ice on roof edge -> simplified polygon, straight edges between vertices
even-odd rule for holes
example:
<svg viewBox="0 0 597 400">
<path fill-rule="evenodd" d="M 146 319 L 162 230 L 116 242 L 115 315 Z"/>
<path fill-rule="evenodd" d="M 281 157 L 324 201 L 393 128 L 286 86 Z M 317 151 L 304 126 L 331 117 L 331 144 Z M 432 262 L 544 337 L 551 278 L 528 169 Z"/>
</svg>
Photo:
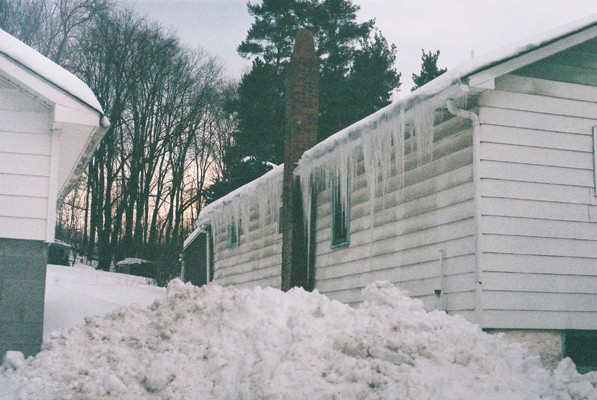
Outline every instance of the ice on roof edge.
<svg viewBox="0 0 597 400">
<path fill-rule="evenodd" d="M 383 115 L 396 111 L 402 107 L 409 108 L 422 103 L 470 76 L 513 58 L 527 53 L 570 35 L 577 33 L 597 25 L 597 13 L 535 36 L 528 39 L 478 57 L 458 65 L 452 70 L 447 72 L 404 97 L 340 131 L 307 151 L 299 163 L 306 158 L 316 158 L 317 154 L 342 138 L 346 139 L 350 133 L 359 129 Z M 209 205 L 201 211 L 198 221 L 205 221 L 216 209 L 253 190 L 262 182 L 282 172 L 284 165 L 279 165 L 261 177 L 247 184 Z"/>
</svg>

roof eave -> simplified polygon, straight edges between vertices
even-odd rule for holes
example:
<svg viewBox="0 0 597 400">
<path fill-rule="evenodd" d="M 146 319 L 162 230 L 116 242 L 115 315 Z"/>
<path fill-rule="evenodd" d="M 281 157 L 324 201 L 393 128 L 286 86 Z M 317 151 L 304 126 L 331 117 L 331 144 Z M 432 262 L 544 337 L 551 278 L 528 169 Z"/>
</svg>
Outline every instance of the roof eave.
<svg viewBox="0 0 597 400">
<path fill-rule="evenodd" d="M 82 103 L 103 115 L 103 110 L 95 95 L 88 85 L 75 75 L 8 33 L 0 28 L 0 54 L 9 59 L 23 69 L 34 75 Z"/>
<path fill-rule="evenodd" d="M 460 79 L 472 88 L 493 88 L 493 81 L 498 77 L 510 73 L 540 60 L 546 58 L 597 37 L 597 21 L 593 24 L 566 34 L 529 47 L 504 59 L 485 65 L 477 70 L 471 71 Z"/>
<path fill-rule="evenodd" d="M 57 196 L 57 205 L 60 206 L 64 199 L 77 184 L 85 168 L 86 168 L 94 154 L 109 126 L 106 126 L 99 122 L 99 125 L 95 127 L 86 144 L 83 152 L 80 156 L 67 181 L 60 190 Z"/>
</svg>

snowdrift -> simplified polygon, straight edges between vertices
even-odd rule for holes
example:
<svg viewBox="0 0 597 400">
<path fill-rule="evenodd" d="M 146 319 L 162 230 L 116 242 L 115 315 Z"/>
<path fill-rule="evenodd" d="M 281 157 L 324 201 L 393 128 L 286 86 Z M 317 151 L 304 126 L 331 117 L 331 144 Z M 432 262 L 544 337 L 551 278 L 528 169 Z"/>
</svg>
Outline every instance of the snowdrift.
<svg viewBox="0 0 597 400">
<path fill-rule="evenodd" d="M 488 335 L 462 318 L 450 316 L 438 311 L 426 312 L 421 302 L 410 298 L 389 283 L 377 282 L 364 289 L 365 302 L 356 310 L 319 294 L 294 289 L 286 293 L 270 288 L 241 289 L 211 285 L 199 288 L 173 281 L 168 288 L 168 297 L 157 300 L 148 310 L 135 305 L 120 309 L 106 316 L 87 319 L 86 325 L 67 330 L 46 342 L 44 350 L 34 358 L 23 360 L 18 352 L 7 355 L 0 376 L 19 387 L 22 398 L 33 399 L 142 399 L 504 399 L 597 399 L 597 373 L 578 375 L 569 359 L 564 360 L 553 373 L 542 368 L 539 360 L 521 345 L 508 344 L 500 335 Z"/>
</svg>

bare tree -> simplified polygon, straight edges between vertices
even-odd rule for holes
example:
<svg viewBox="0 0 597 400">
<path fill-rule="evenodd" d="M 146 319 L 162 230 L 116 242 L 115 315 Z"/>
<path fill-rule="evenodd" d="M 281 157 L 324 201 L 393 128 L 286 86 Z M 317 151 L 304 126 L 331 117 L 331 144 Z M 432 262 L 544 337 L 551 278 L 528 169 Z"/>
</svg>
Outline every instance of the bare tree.
<svg viewBox="0 0 597 400">
<path fill-rule="evenodd" d="M 42 31 L 43 27 L 48 21 L 49 16 L 48 9 L 48 4 L 46 0 L 0 0 L 0 27 L 4 30 L 31 46 L 39 50 L 43 36 Z"/>
<path fill-rule="evenodd" d="M 175 37 L 129 10 L 116 7 L 108 0 L 0 0 L 0 24 L 76 74 L 88 84 L 97 96 L 111 124 L 77 189 L 68 197 L 59 213 L 59 232 L 62 237 L 76 243 L 87 256 L 99 258 L 99 267 L 108 269 L 112 261 L 131 256 L 138 256 L 171 263 L 175 261 L 185 236 L 192 227 L 192 219 L 199 211 L 204 198 L 203 189 L 210 176 L 222 169 L 221 151 L 227 147 L 217 141 L 229 139 L 234 120 L 224 111 L 225 100 L 233 91 L 233 86 L 224 82 L 219 62 L 203 53 L 183 48 Z"/>
<path fill-rule="evenodd" d="M 1 0 L 0 5 L 0 27 L 34 48 L 57 63 L 65 65 L 70 55 L 75 53 L 69 49 L 78 43 L 85 31 L 87 24 L 110 9 L 112 4 L 110 0 Z"/>
</svg>

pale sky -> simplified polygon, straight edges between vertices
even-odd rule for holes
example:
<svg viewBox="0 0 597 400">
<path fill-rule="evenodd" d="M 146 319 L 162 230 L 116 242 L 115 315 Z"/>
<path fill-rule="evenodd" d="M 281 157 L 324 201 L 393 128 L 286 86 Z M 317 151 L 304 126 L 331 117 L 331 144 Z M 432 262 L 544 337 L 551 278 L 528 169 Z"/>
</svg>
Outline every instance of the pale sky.
<svg viewBox="0 0 597 400">
<path fill-rule="evenodd" d="M 402 90 L 409 91 L 412 84 L 411 75 L 420 71 L 421 48 L 430 51 L 440 50 L 439 65 L 450 69 L 471 58 L 472 54 L 479 55 L 525 39 L 597 12 L 597 2 L 593 0 L 352 0 L 362 8 L 356 15 L 359 22 L 375 18 L 377 27 L 389 41 L 397 46 L 396 69 L 402 73 Z M 163 26 L 174 30 L 186 46 L 199 47 L 220 58 L 229 76 L 237 79 L 250 68 L 250 62 L 240 57 L 236 52 L 236 48 L 246 36 L 252 20 L 248 13 L 245 0 L 119 0 L 130 2 L 139 12 L 159 21 Z M 250 0 L 253 4 L 261 0 Z"/>
</svg>

